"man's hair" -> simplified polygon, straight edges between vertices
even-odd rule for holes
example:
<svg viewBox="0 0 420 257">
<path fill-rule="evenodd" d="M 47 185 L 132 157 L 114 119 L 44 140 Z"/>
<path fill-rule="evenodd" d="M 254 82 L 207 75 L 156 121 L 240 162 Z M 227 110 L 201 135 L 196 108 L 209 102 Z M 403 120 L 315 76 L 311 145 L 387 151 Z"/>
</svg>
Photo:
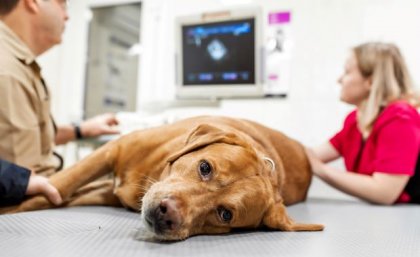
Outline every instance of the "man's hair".
<svg viewBox="0 0 420 257">
<path fill-rule="evenodd" d="M 20 0 L 1 0 L 0 9 L 0 16 L 6 15 L 10 13 L 16 6 L 17 4 Z"/>
</svg>

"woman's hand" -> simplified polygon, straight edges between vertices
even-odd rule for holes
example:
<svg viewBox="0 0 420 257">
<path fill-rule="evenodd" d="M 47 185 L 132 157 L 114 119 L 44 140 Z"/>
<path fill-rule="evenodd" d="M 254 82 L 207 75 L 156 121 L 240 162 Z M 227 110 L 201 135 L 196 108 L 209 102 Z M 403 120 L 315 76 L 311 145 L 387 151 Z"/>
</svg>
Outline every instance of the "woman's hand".
<svg viewBox="0 0 420 257">
<path fill-rule="evenodd" d="M 305 151 L 307 155 L 308 159 L 310 163 L 313 174 L 321 178 L 325 171 L 326 164 L 324 163 L 318 158 L 313 150 L 305 147 Z"/>
<path fill-rule="evenodd" d="M 372 176 L 339 170 L 327 165 L 320 160 L 312 149 L 305 148 L 314 176 L 315 175 L 335 188 L 348 194 L 373 203 L 390 205 L 394 203 L 401 193 L 408 182 L 410 176 L 388 174 L 380 172 L 374 172 Z"/>
</svg>

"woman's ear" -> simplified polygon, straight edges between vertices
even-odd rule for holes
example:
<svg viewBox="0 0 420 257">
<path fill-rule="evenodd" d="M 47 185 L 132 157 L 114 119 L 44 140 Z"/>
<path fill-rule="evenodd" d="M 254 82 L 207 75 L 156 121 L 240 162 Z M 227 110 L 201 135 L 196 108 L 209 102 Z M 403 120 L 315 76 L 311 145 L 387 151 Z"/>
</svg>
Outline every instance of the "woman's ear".
<svg viewBox="0 0 420 257">
<path fill-rule="evenodd" d="M 366 78 L 364 83 L 365 83 L 366 88 L 370 91 L 372 88 L 373 81 L 372 76 L 368 76 L 370 77 Z"/>
</svg>

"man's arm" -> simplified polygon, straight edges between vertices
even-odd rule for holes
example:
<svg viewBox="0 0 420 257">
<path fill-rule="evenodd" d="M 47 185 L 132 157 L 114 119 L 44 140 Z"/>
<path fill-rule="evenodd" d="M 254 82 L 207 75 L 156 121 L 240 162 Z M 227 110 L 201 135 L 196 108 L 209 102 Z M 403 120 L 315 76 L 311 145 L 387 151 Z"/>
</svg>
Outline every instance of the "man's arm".
<svg viewBox="0 0 420 257">
<path fill-rule="evenodd" d="M 75 125 L 64 125 L 58 126 L 58 130 L 55 138 L 55 142 L 57 145 L 64 144 L 70 141 L 77 139 L 77 134 L 84 138 L 110 134 L 118 134 L 120 131 L 113 126 L 118 125 L 118 122 L 114 114 L 107 113 L 107 114 L 98 115 L 81 123 L 77 129 Z M 78 128 L 78 132 L 76 131 Z"/>
<path fill-rule="evenodd" d="M 39 124 L 38 115 L 33 106 L 37 104 L 32 104 L 36 98 L 34 91 L 27 90 L 25 86 L 17 79 L 10 75 L 4 74 L 0 74 L 0 94 L 1 98 L 0 103 L 0 156 L 4 159 L 10 160 L 12 162 L 31 167 L 37 164 L 40 158 L 41 140 L 39 140 L 39 129 L 36 124 Z"/>
</svg>

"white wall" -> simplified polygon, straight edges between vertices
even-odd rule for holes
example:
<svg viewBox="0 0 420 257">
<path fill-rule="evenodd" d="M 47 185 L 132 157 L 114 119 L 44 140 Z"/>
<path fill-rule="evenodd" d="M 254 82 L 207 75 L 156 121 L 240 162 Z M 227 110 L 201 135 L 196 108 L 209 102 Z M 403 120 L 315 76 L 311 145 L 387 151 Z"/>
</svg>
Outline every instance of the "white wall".
<svg viewBox="0 0 420 257">
<path fill-rule="evenodd" d="M 43 68 L 43 74 L 52 92 L 53 98 L 53 114 L 58 123 L 66 123 L 72 121 L 76 121 L 82 117 L 83 98 L 85 74 L 84 70 L 86 61 L 88 26 L 89 14 L 85 0 L 76 0 L 70 2 L 69 10 L 70 20 L 67 22 L 62 44 L 55 47 L 44 55 L 40 57 L 40 63 Z"/>
<path fill-rule="evenodd" d="M 397 43 L 405 56 L 416 82 L 420 81 L 420 67 L 420 16 L 415 14 L 420 8 L 420 2 L 415 0 L 398 1 L 394 0 L 287 0 L 265 0 L 251 1 L 246 2 L 257 2 L 263 6 L 265 12 L 283 10 L 291 10 L 295 46 L 292 62 L 291 90 L 288 99 L 272 100 L 227 100 L 222 103 L 228 113 L 253 118 L 283 130 L 308 143 L 319 143 L 340 127 L 343 116 L 350 108 L 338 101 L 339 88 L 336 81 L 342 70 L 344 60 L 351 46 L 369 40 L 384 40 Z M 143 46 L 139 91 L 140 104 L 158 100 L 170 99 L 174 97 L 174 30 L 173 20 L 175 16 L 221 7 L 220 0 L 144 0 L 143 7 L 141 42 Z M 70 16 L 62 45 L 54 49 L 41 58 L 44 74 L 53 92 L 54 115 L 62 122 L 78 119 L 82 116 L 84 72 L 86 57 L 87 26 L 89 17 L 88 6 L 93 3 L 112 2 L 111 0 L 98 0 L 92 1 L 72 0 L 69 8 Z"/>
<path fill-rule="evenodd" d="M 288 134 L 308 145 L 318 144 L 324 141 L 340 128 L 344 115 L 352 108 L 338 101 L 339 88 L 336 81 L 343 69 L 344 60 L 350 48 L 356 44 L 371 40 L 384 40 L 399 45 L 407 61 L 416 84 L 420 83 L 420 14 L 420 1 L 414 0 L 398 1 L 394 0 L 300 0 L 249 0 L 263 6 L 265 12 L 285 10 L 291 10 L 295 46 L 292 61 L 291 90 L 287 99 L 232 100 L 225 100 L 216 112 L 224 114 L 249 118 L 284 131 Z M 221 7 L 220 0 L 144 0 L 141 39 L 143 50 L 140 72 L 139 93 L 140 105 L 152 101 L 170 99 L 174 98 L 174 49 L 173 20 L 174 16 Z M 87 15 L 88 2 L 81 0 L 72 0 L 69 8 L 70 18 L 64 37 L 63 44 L 41 58 L 45 76 L 53 92 L 53 111 L 59 122 L 67 122 L 81 117 L 83 98 L 84 67 L 86 59 Z M 196 109 L 192 113 L 199 114 L 202 110 Z"/>
</svg>

